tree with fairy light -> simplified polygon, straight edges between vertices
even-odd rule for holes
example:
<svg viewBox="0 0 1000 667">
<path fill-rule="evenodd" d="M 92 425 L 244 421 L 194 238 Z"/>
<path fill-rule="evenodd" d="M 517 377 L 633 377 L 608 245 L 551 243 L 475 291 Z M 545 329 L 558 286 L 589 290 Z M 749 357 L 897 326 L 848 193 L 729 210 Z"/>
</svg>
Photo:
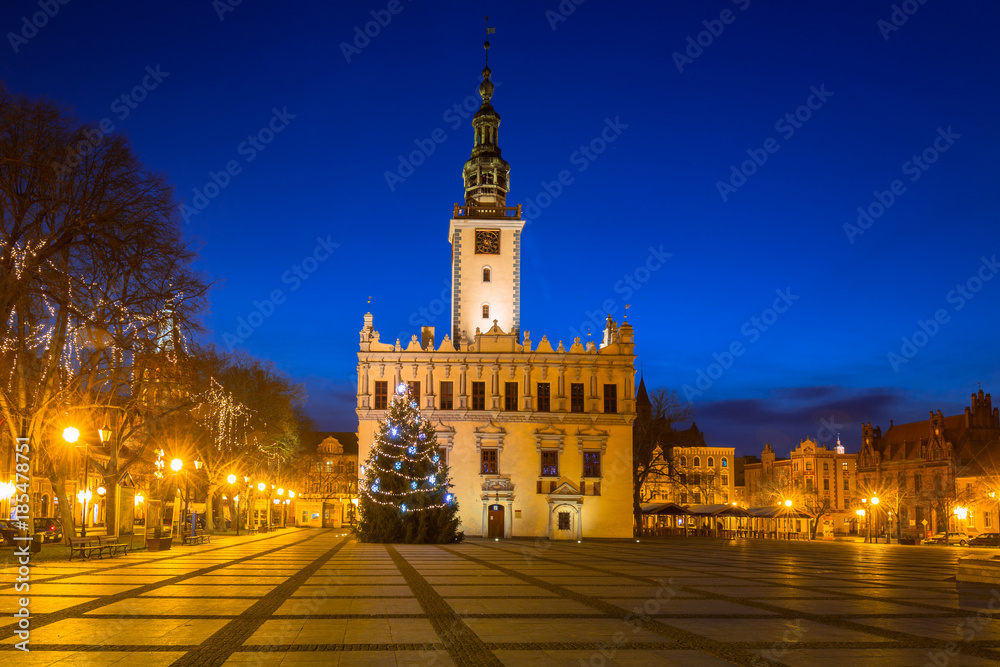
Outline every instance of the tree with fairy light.
<svg viewBox="0 0 1000 667">
<path fill-rule="evenodd" d="M 464 534 L 458 531 L 458 504 L 450 490 L 449 471 L 439 455 L 433 426 L 420 415 L 418 403 L 409 396 L 406 384 L 401 383 L 396 390 L 385 421 L 379 421 L 379 429 L 364 468 L 359 500 L 360 518 L 357 531 L 361 541 L 380 543 L 451 543 L 460 541 Z"/>
</svg>

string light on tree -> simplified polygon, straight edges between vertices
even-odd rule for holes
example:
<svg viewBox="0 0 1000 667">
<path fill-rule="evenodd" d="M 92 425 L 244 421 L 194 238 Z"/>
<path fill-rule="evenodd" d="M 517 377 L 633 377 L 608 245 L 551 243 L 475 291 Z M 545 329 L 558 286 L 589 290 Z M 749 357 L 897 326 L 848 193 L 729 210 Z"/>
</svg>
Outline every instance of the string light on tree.
<svg viewBox="0 0 1000 667">
<path fill-rule="evenodd" d="M 449 492 L 450 482 L 447 469 L 437 453 L 437 444 L 432 425 L 420 417 L 419 404 L 408 395 L 406 383 L 398 383 L 385 420 L 381 422 L 367 462 L 361 468 L 365 479 L 358 485 L 361 491 L 359 500 L 360 518 L 358 532 L 362 542 L 448 543 L 459 541 L 463 535 L 457 531 L 459 522 L 455 497 Z"/>
</svg>

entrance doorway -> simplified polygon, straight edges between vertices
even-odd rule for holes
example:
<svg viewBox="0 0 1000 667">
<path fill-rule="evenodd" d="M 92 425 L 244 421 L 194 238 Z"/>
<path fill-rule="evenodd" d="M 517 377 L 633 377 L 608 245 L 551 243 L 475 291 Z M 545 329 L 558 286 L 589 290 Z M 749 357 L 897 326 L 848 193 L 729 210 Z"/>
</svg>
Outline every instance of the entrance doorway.
<svg viewBox="0 0 1000 667">
<path fill-rule="evenodd" d="M 499 504 L 489 505 L 488 512 L 488 538 L 504 538 L 504 507 Z"/>
</svg>

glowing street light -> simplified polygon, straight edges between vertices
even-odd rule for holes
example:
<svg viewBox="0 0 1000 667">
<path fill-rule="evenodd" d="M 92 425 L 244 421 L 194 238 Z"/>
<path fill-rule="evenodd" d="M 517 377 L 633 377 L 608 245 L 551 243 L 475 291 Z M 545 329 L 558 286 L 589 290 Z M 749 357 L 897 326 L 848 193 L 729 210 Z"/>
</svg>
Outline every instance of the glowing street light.
<svg viewBox="0 0 1000 667">
<path fill-rule="evenodd" d="M 235 483 L 237 479 L 235 475 L 234 474 L 230 474 L 229 476 L 228 474 L 227 480 L 229 484 L 233 484 Z"/>
<path fill-rule="evenodd" d="M 76 428 L 71 426 L 64 429 L 63 434 L 63 438 L 67 443 L 72 444 L 78 441 L 80 434 L 79 430 Z"/>
<path fill-rule="evenodd" d="M 791 499 L 787 499 L 784 501 L 784 505 L 787 507 L 791 507 L 792 505 L 793 504 Z"/>
<path fill-rule="evenodd" d="M 176 458 L 171 461 L 170 466 L 171 470 L 175 472 L 179 472 L 183 467 L 183 462 L 180 458 Z"/>
<path fill-rule="evenodd" d="M 281 496 L 284 495 L 284 489 L 282 488 L 278 488 L 277 491 L 277 495 Z"/>
<path fill-rule="evenodd" d="M 260 482 L 257 486 L 258 491 L 259 491 L 263 492 L 266 488 L 266 484 L 264 482 Z"/>
</svg>

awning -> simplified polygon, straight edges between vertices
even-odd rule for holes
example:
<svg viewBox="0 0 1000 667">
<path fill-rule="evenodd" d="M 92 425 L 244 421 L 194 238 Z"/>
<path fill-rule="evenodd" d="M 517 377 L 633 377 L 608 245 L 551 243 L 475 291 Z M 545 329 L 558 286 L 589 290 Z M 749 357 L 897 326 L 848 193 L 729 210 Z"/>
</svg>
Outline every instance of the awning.
<svg viewBox="0 0 1000 667">
<path fill-rule="evenodd" d="M 684 507 L 671 502 L 666 503 L 650 503 L 642 504 L 641 507 L 643 514 L 652 515 L 687 515 L 688 513 Z"/>
</svg>

